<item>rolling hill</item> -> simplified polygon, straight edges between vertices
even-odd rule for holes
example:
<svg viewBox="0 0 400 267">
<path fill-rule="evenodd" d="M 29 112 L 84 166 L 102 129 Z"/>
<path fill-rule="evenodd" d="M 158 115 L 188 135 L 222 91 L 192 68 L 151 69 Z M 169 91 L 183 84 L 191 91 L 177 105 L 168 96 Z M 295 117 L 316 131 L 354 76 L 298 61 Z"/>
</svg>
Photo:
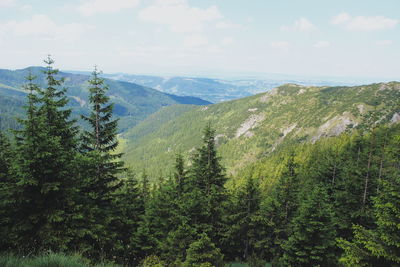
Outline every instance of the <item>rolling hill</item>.
<svg viewBox="0 0 400 267">
<path fill-rule="evenodd" d="M 172 94 L 163 93 L 154 89 L 127 82 L 106 79 L 106 84 L 108 84 L 110 89 L 108 94 L 115 105 L 114 112 L 115 116 L 120 119 L 120 129 L 123 130 L 131 127 L 151 114 L 163 107 L 178 104 L 206 105 L 211 103 L 210 102 L 194 97 L 177 96 Z M 0 120 L 4 122 L 0 126 L 4 129 L 15 125 L 14 117 L 22 111 L 21 107 L 25 100 L 25 93 L 22 88 L 29 71 L 38 77 L 36 81 L 39 85 L 45 85 L 45 78 L 42 72 L 43 68 L 39 67 L 31 67 L 15 71 L 2 69 L 0 71 L 0 103 L 2 103 Z M 64 86 L 68 88 L 67 94 L 70 99 L 69 105 L 73 108 L 73 113 L 76 117 L 80 114 L 86 114 L 88 111 L 88 75 L 75 74 L 64 72 L 59 72 L 58 78 L 62 77 L 66 80 Z"/>
<path fill-rule="evenodd" d="M 216 139 L 220 155 L 228 172 L 233 175 L 245 166 L 286 145 L 301 142 L 314 142 L 323 137 L 334 136 L 346 131 L 367 128 L 380 123 L 397 123 L 400 119 L 400 83 L 394 82 L 350 87 L 310 87 L 293 84 L 284 85 L 267 92 L 237 100 L 202 107 L 190 106 L 177 106 L 165 107 L 128 131 L 121 135 L 125 160 L 128 164 L 138 171 L 145 169 L 154 177 L 169 171 L 173 165 L 175 153 L 181 152 L 187 159 L 201 142 L 202 130 L 209 121 L 216 130 Z"/>
</svg>

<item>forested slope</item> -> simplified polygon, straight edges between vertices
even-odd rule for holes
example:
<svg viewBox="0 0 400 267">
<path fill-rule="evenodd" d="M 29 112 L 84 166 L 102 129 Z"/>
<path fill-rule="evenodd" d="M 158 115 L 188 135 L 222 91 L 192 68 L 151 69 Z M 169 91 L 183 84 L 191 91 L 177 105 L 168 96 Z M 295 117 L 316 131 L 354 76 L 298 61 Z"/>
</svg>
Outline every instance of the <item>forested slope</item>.
<svg viewBox="0 0 400 267">
<path fill-rule="evenodd" d="M 182 114 L 176 112 L 176 107 L 167 107 L 154 114 L 142 123 L 124 133 L 121 138 L 124 142 L 125 161 L 136 169 L 149 168 L 149 172 L 155 176 L 159 175 L 160 170 L 166 170 L 172 165 L 174 153 L 181 152 L 187 157 L 191 154 L 201 138 L 201 130 L 209 121 L 216 130 L 216 141 L 224 164 L 230 173 L 234 174 L 247 165 L 284 146 L 301 142 L 314 142 L 323 137 L 332 136 L 358 128 L 367 128 L 376 124 L 397 122 L 400 118 L 400 83 L 393 82 L 351 87 L 308 87 L 291 84 L 281 86 L 265 93 L 233 101 L 226 102 L 203 107 L 195 107 Z M 145 130 L 148 126 L 152 131 Z M 152 172 L 157 168 L 157 173 Z"/>
</svg>

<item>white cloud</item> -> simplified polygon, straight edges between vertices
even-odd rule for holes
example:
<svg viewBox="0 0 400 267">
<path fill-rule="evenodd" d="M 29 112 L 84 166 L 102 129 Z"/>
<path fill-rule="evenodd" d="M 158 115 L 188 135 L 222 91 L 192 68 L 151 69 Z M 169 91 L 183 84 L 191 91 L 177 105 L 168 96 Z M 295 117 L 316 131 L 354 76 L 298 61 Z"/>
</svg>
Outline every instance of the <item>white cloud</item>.
<svg viewBox="0 0 400 267">
<path fill-rule="evenodd" d="M 394 27 L 398 24 L 399 20 L 389 18 L 382 16 L 351 16 L 346 13 L 341 13 L 331 19 L 331 23 L 337 25 L 341 25 L 348 30 L 355 31 L 369 31 L 389 29 Z"/>
<path fill-rule="evenodd" d="M 19 8 L 22 8 L 20 9 L 24 11 L 28 11 L 32 10 L 32 6 L 28 4 L 24 5 Z"/>
<path fill-rule="evenodd" d="M 83 35 L 92 28 L 90 26 L 76 23 L 71 23 L 63 25 L 59 25 L 57 24 L 45 15 L 38 14 L 27 20 L 20 21 L 12 20 L 0 25 L 0 31 L 4 34 L 8 33 L 18 37 L 25 37 L 30 36 L 39 37 L 43 39 L 61 39 L 67 41 L 71 41 L 79 39 Z"/>
<path fill-rule="evenodd" d="M 219 11 L 218 7 L 214 5 L 203 9 L 189 6 L 186 0 L 158 0 L 152 5 L 142 10 L 139 14 L 139 19 L 145 21 L 168 26 L 171 31 L 182 33 L 199 32 L 203 30 L 206 24 L 220 19 L 223 17 Z"/>
<path fill-rule="evenodd" d="M 221 29 L 238 29 L 242 28 L 242 25 L 229 22 L 225 21 L 221 21 L 216 24 L 216 28 Z"/>
<path fill-rule="evenodd" d="M 331 43 L 328 41 L 320 41 L 316 42 L 313 46 L 316 48 L 325 48 L 331 46 Z"/>
<path fill-rule="evenodd" d="M 358 16 L 354 18 L 353 18 L 349 24 L 348 23 L 347 28 L 350 30 L 356 30 L 367 31 L 378 30 L 387 29 L 395 27 L 398 22 L 397 20 L 388 18 L 382 16 L 370 17 Z"/>
<path fill-rule="evenodd" d="M 387 46 L 393 44 L 393 41 L 391 40 L 378 40 L 380 41 L 376 41 L 375 44 L 381 46 Z"/>
<path fill-rule="evenodd" d="M 345 13 L 341 13 L 337 15 L 332 18 L 331 23 L 335 25 L 342 24 L 348 22 L 351 18 L 351 16 L 349 14 Z"/>
<path fill-rule="evenodd" d="M 272 48 L 285 49 L 289 48 L 290 44 L 289 42 L 285 41 L 277 41 L 275 42 L 271 42 L 270 45 Z"/>
<path fill-rule="evenodd" d="M 117 51 L 118 54 L 124 57 L 149 56 L 154 56 L 154 54 L 167 54 L 168 52 L 168 48 L 163 46 L 157 45 L 138 45 L 128 49 L 126 48 L 118 48 Z"/>
<path fill-rule="evenodd" d="M 281 26 L 281 30 L 284 31 L 293 31 L 306 32 L 313 31 L 317 29 L 318 28 L 307 19 L 308 18 L 301 17 L 294 22 L 293 25 L 289 26 L 285 25 Z"/>
<path fill-rule="evenodd" d="M 183 42 L 184 47 L 198 47 L 207 45 L 209 43 L 207 38 L 203 35 L 199 34 L 194 34 L 187 36 L 184 40 L 184 44 Z"/>
<path fill-rule="evenodd" d="M 0 0 L 0 7 L 11 7 L 15 5 L 16 4 L 16 0 Z"/>
<path fill-rule="evenodd" d="M 231 37 L 224 37 L 221 42 L 221 43 L 223 46 L 227 46 L 233 43 L 234 41 L 235 40 Z"/>
<path fill-rule="evenodd" d="M 123 9 L 136 7 L 139 3 L 139 0 L 87 0 L 82 2 L 80 6 L 77 7 L 78 12 L 85 16 L 90 16 L 101 13 L 114 13 L 119 11 Z"/>
</svg>

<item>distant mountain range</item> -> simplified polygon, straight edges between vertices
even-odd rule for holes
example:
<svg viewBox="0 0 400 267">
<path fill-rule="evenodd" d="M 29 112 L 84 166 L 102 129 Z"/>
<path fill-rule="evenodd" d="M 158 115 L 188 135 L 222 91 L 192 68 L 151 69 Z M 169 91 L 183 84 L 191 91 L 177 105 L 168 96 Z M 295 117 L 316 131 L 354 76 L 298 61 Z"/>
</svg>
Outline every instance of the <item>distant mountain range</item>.
<svg viewBox="0 0 400 267">
<path fill-rule="evenodd" d="M 171 105 L 180 104 L 207 105 L 209 102 L 199 98 L 190 96 L 179 96 L 161 92 L 157 90 L 137 84 L 121 81 L 106 79 L 106 83 L 110 89 L 108 93 L 115 105 L 114 112 L 115 116 L 120 119 L 120 129 L 123 130 L 133 126 L 162 107 Z M 25 82 L 25 78 L 30 70 L 37 78 L 36 82 L 40 85 L 45 85 L 45 78 L 41 67 L 32 67 L 13 71 L 12 70 L 0 69 L 0 128 L 4 128 L 16 127 L 15 116 L 23 112 L 22 106 L 25 102 L 25 93 L 22 87 Z M 88 80 L 91 76 L 80 74 L 75 74 L 64 72 L 60 72 L 58 76 L 65 78 L 65 82 L 64 86 L 68 88 L 67 94 L 70 99 L 69 105 L 73 108 L 73 115 L 77 117 L 81 114 L 87 114 L 89 110 L 87 101 L 88 99 Z"/>
<path fill-rule="evenodd" d="M 354 82 L 337 82 L 320 80 L 294 79 L 288 76 L 284 76 L 272 78 L 248 78 L 230 79 L 208 78 L 191 77 L 169 76 L 162 76 L 140 75 L 118 73 L 116 74 L 103 74 L 103 76 L 112 79 L 131 82 L 156 89 L 163 92 L 184 96 L 195 96 L 209 101 L 214 103 L 241 98 L 263 92 L 281 85 L 289 83 L 293 83 L 301 85 L 328 86 L 347 85 L 354 85 Z"/>
<path fill-rule="evenodd" d="M 216 142 L 225 167 L 230 174 L 234 175 L 239 170 L 265 156 L 287 145 L 305 142 L 314 142 L 323 137 L 336 136 L 344 132 L 356 129 L 368 129 L 378 124 L 385 123 L 395 123 L 400 121 L 400 82 L 395 82 L 349 87 L 325 87 L 304 86 L 292 84 L 283 85 L 267 92 L 240 99 L 202 107 L 190 106 L 183 105 L 179 106 L 165 107 L 131 129 L 121 135 L 122 150 L 125 154 L 125 161 L 136 170 L 146 169 L 153 178 L 160 175 L 159 170 L 172 171 L 175 153 L 181 152 L 188 159 L 201 142 L 202 130 L 210 121 L 216 130 Z"/>
</svg>

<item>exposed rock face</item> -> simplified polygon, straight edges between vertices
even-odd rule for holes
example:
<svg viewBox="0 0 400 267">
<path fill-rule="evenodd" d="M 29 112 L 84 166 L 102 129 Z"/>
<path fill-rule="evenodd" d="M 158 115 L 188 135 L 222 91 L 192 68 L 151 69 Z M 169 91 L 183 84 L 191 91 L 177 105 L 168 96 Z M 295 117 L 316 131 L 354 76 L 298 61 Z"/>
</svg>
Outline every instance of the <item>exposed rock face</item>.
<svg viewBox="0 0 400 267">
<path fill-rule="evenodd" d="M 304 89 L 300 89 L 298 93 L 297 94 L 299 95 L 304 93 L 307 91 Z"/>
<path fill-rule="evenodd" d="M 364 114 L 365 112 L 365 106 L 362 104 L 360 104 L 357 106 L 360 113 L 360 114 Z"/>
<path fill-rule="evenodd" d="M 296 128 L 297 124 L 292 124 L 294 125 L 291 125 L 283 129 L 281 129 L 282 136 L 273 144 L 271 151 L 274 151 L 277 147 L 277 146 L 281 144 L 286 136 Z"/>
<path fill-rule="evenodd" d="M 277 94 L 278 94 L 278 92 L 279 88 L 274 88 L 264 94 L 259 98 L 259 100 L 261 103 L 265 103 L 268 102 L 272 95 L 273 96 Z"/>
<path fill-rule="evenodd" d="M 224 134 L 219 134 L 215 136 L 215 144 L 218 146 L 220 143 L 221 139 L 226 137 L 226 135 Z"/>
<path fill-rule="evenodd" d="M 258 125 L 258 123 L 259 123 L 264 120 L 265 116 L 264 114 L 252 114 L 246 121 L 242 123 L 240 127 L 237 129 L 235 137 L 237 138 L 243 135 L 244 135 L 248 137 L 254 136 L 252 135 L 254 134 L 249 131 Z"/>
<path fill-rule="evenodd" d="M 312 137 L 311 141 L 314 143 L 322 137 L 325 136 L 336 136 L 342 133 L 346 130 L 347 126 L 351 125 L 355 126 L 358 124 L 354 119 L 351 113 L 347 112 L 345 112 L 340 116 L 336 116 L 329 120 L 319 127 L 317 133 Z"/>
<path fill-rule="evenodd" d="M 294 125 L 289 126 L 286 128 L 282 130 L 283 137 L 287 137 L 285 136 L 291 132 L 296 128 L 297 124 L 292 124 Z"/>
<path fill-rule="evenodd" d="M 400 121 L 400 114 L 399 113 L 395 113 L 392 118 L 391 121 L 391 123 L 396 123 Z"/>
<path fill-rule="evenodd" d="M 261 103 L 265 103 L 268 102 L 268 101 L 270 97 L 271 96 L 267 93 L 266 93 L 260 97 L 259 100 Z"/>
</svg>

